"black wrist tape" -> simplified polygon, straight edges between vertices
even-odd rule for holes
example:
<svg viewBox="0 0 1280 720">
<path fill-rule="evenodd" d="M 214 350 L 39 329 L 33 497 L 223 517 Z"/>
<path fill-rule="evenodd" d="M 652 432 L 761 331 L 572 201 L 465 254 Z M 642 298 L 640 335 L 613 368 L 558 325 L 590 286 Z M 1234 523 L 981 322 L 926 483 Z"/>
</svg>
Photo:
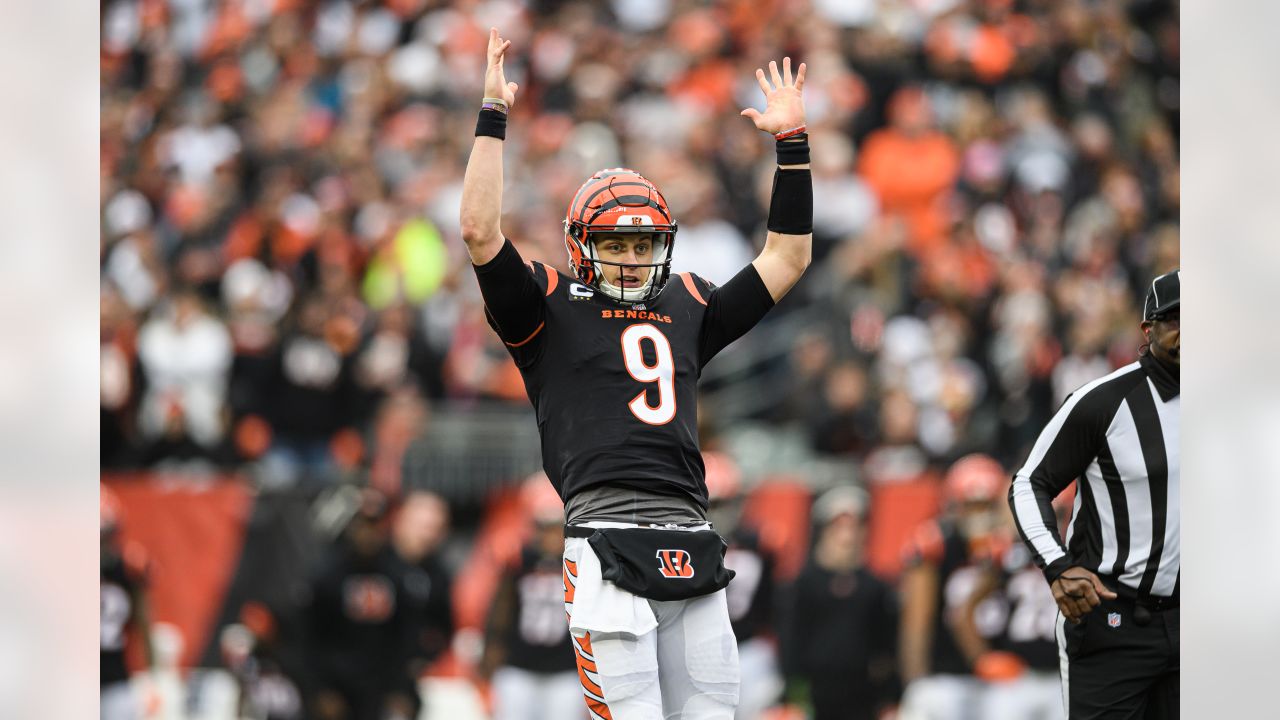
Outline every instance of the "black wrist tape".
<svg viewBox="0 0 1280 720">
<path fill-rule="evenodd" d="M 807 133 L 802 133 L 786 139 L 777 141 L 776 146 L 778 165 L 793 165 L 806 164 L 810 162 L 810 150 Z"/>
<path fill-rule="evenodd" d="M 479 113 L 475 133 L 476 137 L 483 136 L 494 137 L 505 141 L 507 121 L 507 115 L 499 111 L 490 109 L 482 109 Z"/>
<path fill-rule="evenodd" d="M 778 169 L 775 173 L 770 210 L 767 225 L 768 230 L 782 234 L 799 235 L 811 234 L 813 229 L 813 197 L 811 173 L 809 169 Z"/>
</svg>

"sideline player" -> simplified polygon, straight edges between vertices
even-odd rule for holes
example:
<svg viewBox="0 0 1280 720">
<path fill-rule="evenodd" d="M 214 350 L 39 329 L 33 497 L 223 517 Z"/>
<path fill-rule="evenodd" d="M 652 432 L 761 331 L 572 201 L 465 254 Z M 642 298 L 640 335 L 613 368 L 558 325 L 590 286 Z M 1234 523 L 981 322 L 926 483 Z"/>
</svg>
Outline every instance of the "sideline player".
<svg viewBox="0 0 1280 720">
<path fill-rule="evenodd" d="M 484 655 L 481 664 L 481 674 L 492 681 L 494 717 L 504 720 L 579 720 L 586 718 L 575 660 L 575 653 L 564 618 L 562 557 L 563 551 L 563 504 L 543 473 L 539 471 L 525 481 L 521 499 L 533 526 L 532 535 L 523 546 L 520 555 L 505 570 L 491 604 L 486 626 Z"/>
<path fill-rule="evenodd" d="M 130 674 L 125 661 L 126 647 L 130 642 L 139 642 L 148 671 L 154 667 L 150 619 L 146 589 L 146 559 L 139 547 L 125 548 L 119 534 L 121 512 L 118 501 L 106 485 L 100 485 L 100 713 L 102 720 L 130 720 L 143 717 L 145 709 L 156 702 L 156 696 L 149 680 L 143 683 L 144 691 L 139 693 L 130 681 Z"/>
<path fill-rule="evenodd" d="M 525 264 L 501 232 L 502 154 L 508 111 L 516 100 L 517 84 L 506 82 L 502 62 L 511 44 L 490 29 L 484 98 L 464 181 L 460 225 L 482 291 L 488 319 L 515 359 L 536 412 L 545 471 L 565 503 L 567 523 L 564 562 L 565 600 L 587 705 L 594 717 L 621 720 L 680 717 L 690 720 L 733 717 L 739 694 L 738 656 L 723 591 L 731 575 L 723 566 L 724 543 L 706 521 L 707 496 L 696 424 L 697 378 L 709 359 L 757 323 L 797 282 L 811 260 L 812 187 L 802 99 L 805 64 L 792 79 L 790 58 L 755 73 L 768 102 L 766 112 L 747 109 L 741 113 L 777 139 L 778 160 L 765 247 L 757 258 L 720 288 L 692 274 L 669 275 L 677 225 L 661 192 L 637 172 L 620 168 L 595 173 L 570 201 L 564 229 L 572 276 L 540 263 Z"/>
<path fill-rule="evenodd" d="M 955 621 L 953 629 L 977 676 L 987 682 L 982 694 L 979 716 L 985 720 L 1062 720 L 1063 713 L 1056 632 L 1057 604 L 1026 547 L 1017 539 L 1011 515 L 1005 515 L 1008 527 L 1002 527 L 994 556 Z M 988 598 L 995 598 L 1005 610 L 1003 626 L 993 637 L 984 637 L 979 625 L 995 619 L 980 617 L 979 608 L 992 605 Z M 1070 516 L 1073 492 L 1064 492 L 1053 503 L 1060 529 Z"/>
<path fill-rule="evenodd" d="M 909 549 L 908 566 L 902 579 L 903 609 L 901 618 L 900 657 L 905 688 L 900 716 L 904 720 L 978 720 L 974 712 L 981 689 L 955 631 L 955 620 L 978 583 L 990 558 L 1001 511 L 999 503 L 1006 483 L 1004 471 L 994 459 L 975 453 L 953 463 L 944 480 L 948 505 L 947 514 L 920 527 Z M 976 609 L 980 634 L 986 638 L 994 636 L 1002 625 L 1004 608 L 997 598 L 988 598 Z"/>
</svg>

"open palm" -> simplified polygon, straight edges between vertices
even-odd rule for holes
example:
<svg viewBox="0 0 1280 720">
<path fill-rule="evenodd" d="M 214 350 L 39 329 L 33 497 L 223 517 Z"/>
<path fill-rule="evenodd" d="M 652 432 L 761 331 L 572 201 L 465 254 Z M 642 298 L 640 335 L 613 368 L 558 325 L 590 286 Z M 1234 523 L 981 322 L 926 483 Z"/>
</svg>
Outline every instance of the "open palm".
<svg viewBox="0 0 1280 720">
<path fill-rule="evenodd" d="M 766 110 L 762 113 L 754 108 L 743 109 L 740 114 L 751 119 L 758 129 L 775 134 L 805 125 L 805 115 L 801 92 L 805 78 L 806 64 L 801 62 L 793 82 L 790 57 L 784 57 L 781 75 L 776 61 L 770 61 L 769 66 L 772 82 L 767 78 L 763 69 L 757 69 L 756 76 L 767 102 Z"/>
</svg>

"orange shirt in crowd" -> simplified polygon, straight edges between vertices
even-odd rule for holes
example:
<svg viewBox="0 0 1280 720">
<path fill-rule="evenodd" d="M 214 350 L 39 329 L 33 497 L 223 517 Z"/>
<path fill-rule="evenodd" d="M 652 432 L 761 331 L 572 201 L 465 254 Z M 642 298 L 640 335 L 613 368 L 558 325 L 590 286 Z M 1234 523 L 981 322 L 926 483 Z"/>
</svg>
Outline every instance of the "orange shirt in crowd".
<svg viewBox="0 0 1280 720">
<path fill-rule="evenodd" d="M 858 163 L 858 172 L 877 193 L 884 216 L 900 216 L 905 221 L 908 231 L 907 249 L 919 258 L 945 242 L 947 217 L 946 202 L 948 192 L 957 177 L 959 169 L 959 153 L 951 140 L 941 132 L 929 131 L 912 137 L 896 129 L 887 128 L 872 133 L 864 143 Z"/>
</svg>

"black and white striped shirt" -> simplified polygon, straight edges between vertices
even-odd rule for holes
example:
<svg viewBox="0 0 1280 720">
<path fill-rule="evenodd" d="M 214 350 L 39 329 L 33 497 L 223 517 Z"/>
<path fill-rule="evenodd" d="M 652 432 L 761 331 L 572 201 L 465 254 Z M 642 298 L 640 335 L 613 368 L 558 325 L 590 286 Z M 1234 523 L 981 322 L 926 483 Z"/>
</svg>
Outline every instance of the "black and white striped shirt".
<svg viewBox="0 0 1280 720">
<path fill-rule="evenodd" d="M 1169 597 L 1178 594 L 1180 564 L 1179 378 L 1146 354 L 1140 360 L 1088 384 L 1069 396 L 1038 438 L 1025 465 L 1014 476 L 1008 499 L 1019 531 L 1050 583 L 1069 567 L 1082 566 L 1117 583 L 1120 594 Z M 1064 547 L 1058 531 L 1051 501 L 1078 477 L 1079 482 Z"/>
</svg>

